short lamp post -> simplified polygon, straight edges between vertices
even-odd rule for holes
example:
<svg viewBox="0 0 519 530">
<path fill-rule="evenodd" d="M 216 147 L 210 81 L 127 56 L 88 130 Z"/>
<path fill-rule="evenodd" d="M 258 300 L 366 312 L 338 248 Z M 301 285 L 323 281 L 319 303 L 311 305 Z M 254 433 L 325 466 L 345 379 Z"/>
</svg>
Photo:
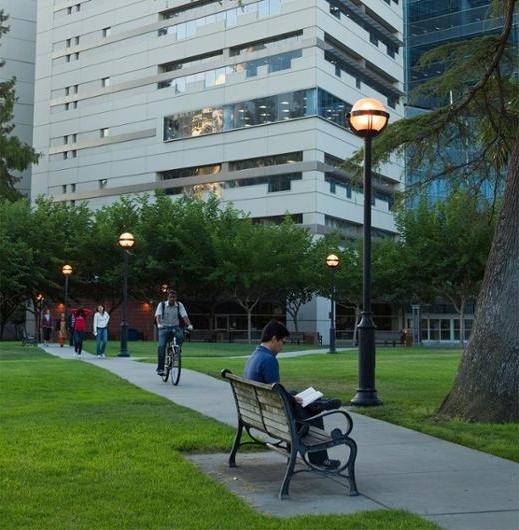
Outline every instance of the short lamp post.
<svg viewBox="0 0 519 530">
<path fill-rule="evenodd" d="M 351 404 L 358 406 L 379 406 L 383 402 L 378 398 L 375 386 L 375 326 L 373 320 L 371 308 L 371 231 L 372 173 L 371 169 L 372 155 L 371 150 L 373 138 L 382 132 L 388 123 L 389 115 L 381 102 L 372 98 L 364 98 L 356 101 L 347 117 L 351 131 L 355 134 L 364 138 L 364 212 L 363 235 L 363 307 L 359 329 L 359 386 Z"/>
<path fill-rule="evenodd" d="M 326 265 L 332 272 L 331 294 L 330 325 L 330 337 L 329 344 L 330 342 L 329 351 L 331 353 L 336 353 L 336 340 L 335 317 L 335 305 L 336 283 L 336 275 L 335 277 L 336 270 L 339 264 L 339 257 L 333 254 L 329 254 L 326 259 Z"/>
<path fill-rule="evenodd" d="M 120 347 L 120 351 L 117 356 L 120 357 L 130 357 L 127 346 L 128 340 L 128 291 L 128 258 L 129 250 L 134 246 L 135 240 L 133 234 L 126 232 L 121 234 L 118 241 L 119 246 L 123 249 L 124 260 L 123 281 L 123 294 L 122 317 L 121 326 Z"/>
</svg>

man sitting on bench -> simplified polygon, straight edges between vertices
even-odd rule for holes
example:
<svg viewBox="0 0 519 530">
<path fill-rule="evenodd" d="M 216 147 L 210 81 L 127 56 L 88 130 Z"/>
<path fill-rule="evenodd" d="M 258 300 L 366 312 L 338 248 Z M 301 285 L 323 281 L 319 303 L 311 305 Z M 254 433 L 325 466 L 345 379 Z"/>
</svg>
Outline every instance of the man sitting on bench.
<svg viewBox="0 0 519 530">
<path fill-rule="evenodd" d="M 276 320 L 271 320 L 262 331 L 261 343 L 252 354 L 247 362 L 244 373 L 244 377 L 251 380 L 267 384 L 272 384 L 280 381 L 279 366 L 276 356 L 280 353 L 290 333 L 284 325 Z M 318 414 L 325 410 L 337 409 L 342 405 L 339 399 L 326 400 L 321 398 L 304 408 L 294 396 L 292 400 L 293 411 L 298 419 L 306 419 Z M 337 469 L 340 465 L 340 461 L 328 458 L 327 450 L 308 454 L 309 460 L 312 464 L 321 468 L 330 470 Z M 311 423 L 316 427 L 324 429 L 323 418 L 318 418 Z"/>
</svg>

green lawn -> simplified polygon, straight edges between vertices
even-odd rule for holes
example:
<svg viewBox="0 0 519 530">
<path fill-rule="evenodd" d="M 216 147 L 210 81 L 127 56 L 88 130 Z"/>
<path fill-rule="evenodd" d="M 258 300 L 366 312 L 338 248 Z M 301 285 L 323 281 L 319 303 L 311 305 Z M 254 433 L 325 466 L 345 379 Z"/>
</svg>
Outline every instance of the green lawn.
<svg viewBox="0 0 519 530">
<path fill-rule="evenodd" d="M 275 529 L 312 530 L 431 529 L 437 527 L 412 515 L 398 511 L 365 512 L 350 516 L 311 516 L 283 519 L 260 515 L 218 483 L 203 474 L 182 456 L 183 452 L 213 452 L 229 450 L 234 433 L 233 429 L 140 389 L 105 371 L 86 363 L 62 360 L 45 354 L 33 347 L 23 347 L 10 343 L 0 343 L 0 517 L 2 528 L 17 529 L 225 529 Z"/>
<path fill-rule="evenodd" d="M 377 353 L 376 383 L 379 396 L 384 402 L 384 406 L 357 410 L 365 414 L 512 460 L 519 461 L 519 424 L 493 424 L 471 423 L 437 417 L 436 412 L 452 384 L 460 358 L 460 350 L 416 348 L 378 348 Z M 280 359 L 280 370 L 283 383 L 290 389 L 303 389 L 312 385 L 321 390 L 329 397 L 340 397 L 346 404 L 355 394 L 358 377 L 358 355 L 355 350 L 331 355 L 310 355 L 296 358 Z M 218 377 L 222 368 L 228 368 L 241 375 L 246 359 L 238 359 L 185 358 L 183 366 Z"/>
<path fill-rule="evenodd" d="M 221 343 L 191 342 L 185 341 L 183 347 L 183 357 L 221 357 L 246 356 L 250 354 L 251 348 L 250 344 L 238 343 Z M 128 341 L 128 349 L 132 357 L 145 358 L 152 360 L 156 360 L 157 343 L 152 341 Z M 284 351 L 298 351 L 312 349 L 319 349 L 321 346 L 307 345 L 287 344 Z M 108 341 L 107 354 L 111 356 L 117 355 L 120 349 L 120 345 L 118 341 Z M 89 352 L 95 354 L 95 341 L 87 339 L 84 343 L 84 349 Z"/>
</svg>

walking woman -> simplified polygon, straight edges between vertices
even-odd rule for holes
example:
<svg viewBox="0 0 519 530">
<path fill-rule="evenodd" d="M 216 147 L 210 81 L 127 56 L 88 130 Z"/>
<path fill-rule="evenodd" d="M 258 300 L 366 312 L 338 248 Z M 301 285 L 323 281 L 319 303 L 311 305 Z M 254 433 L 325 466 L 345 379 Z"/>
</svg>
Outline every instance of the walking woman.
<svg viewBox="0 0 519 530">
<path fill-rule="evenodd" d="M 105 306 L 99 303 L 97 311 L 94 315 L 93 324 L 93 333 L 96 338 L 96 354 L 98 358 L 106 358 L 105 351 L 106 347 L 108 338 L 108 323 L 110 318 L 109 314 L 105 310 Z"/>
<path fill-rule="evenodd" d="M 53 322 L 51 314 L 50 309 L 47 308 L 44 313 L 42 317 L 41 326 L 42 327 L 44 344 L 47 345 L 51 341 L 53 328 Z"/>
<path fill-rule="evenodd" d="M 85 315 L 84 311 L 82 309 L 78 309 L 75 316 L 74 329 L 74 343 L 75 355 L 79 357 L 81 356 L 83 343 L 86 324 Z"/>
</svg>

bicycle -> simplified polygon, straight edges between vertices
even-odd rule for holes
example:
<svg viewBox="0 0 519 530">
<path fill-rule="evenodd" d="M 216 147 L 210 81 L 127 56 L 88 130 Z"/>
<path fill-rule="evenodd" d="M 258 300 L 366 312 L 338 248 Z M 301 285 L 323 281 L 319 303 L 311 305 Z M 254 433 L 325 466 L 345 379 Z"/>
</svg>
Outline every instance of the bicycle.
<svg viewBox="0 0 519 530">
<path fill-rule="evenodd" d="M 168 340 L 166 347 L 166 354 L 164 368 L 162 378 L 163 382 L 167 382 L 171 374 L 171 382 L 174 386 L 178 385 L 181 371 L 181 346 L 177 344 L 176 336 L 173 333 L 173 337 Z"/>
</svg>

